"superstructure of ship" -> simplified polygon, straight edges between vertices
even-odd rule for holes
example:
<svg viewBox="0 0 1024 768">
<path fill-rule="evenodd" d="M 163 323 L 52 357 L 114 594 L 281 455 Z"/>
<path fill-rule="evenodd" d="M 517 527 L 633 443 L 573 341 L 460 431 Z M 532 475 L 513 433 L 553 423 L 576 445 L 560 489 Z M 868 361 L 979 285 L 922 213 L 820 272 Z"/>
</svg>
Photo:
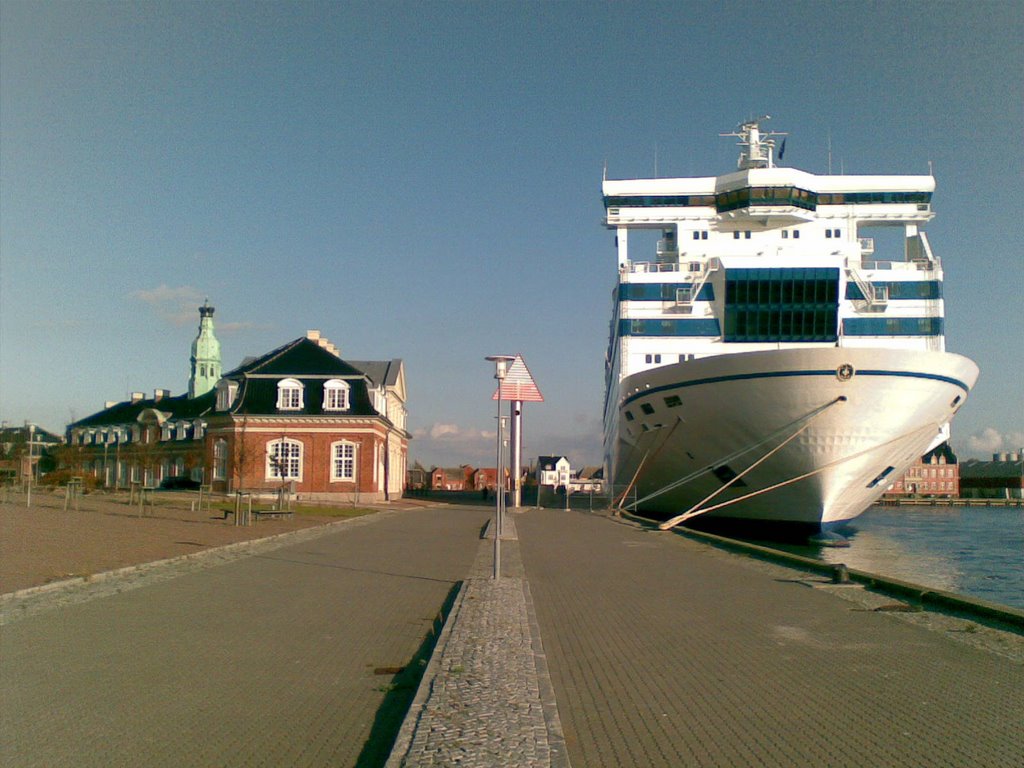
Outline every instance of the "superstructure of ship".
<svg viewBox="0 0 1024 768">
<path fill-rule="evenodd" d="M 773 532 L 826 531 L 860 515 L 916 458 L 949 437 L 949 422 L 962 405 L 980 373 L 972 360 L 945 351 L 942 267 L 923 229 L 932 218 L 933 175 L 818 175 L 780 165 L 785 148 L 785 135 L 764 130 L 759 117 L 724 135 L 736 137 L 741 148 L 737 170 L 720 176 L 603 180 L 604 225 L 615 233 L 618 272 L 606 365 L 605 474 L 617 506 L 672 524 L 725 528 L 769 528 Z M 644 240 L 643 230 L 653 231 L 649 253 L 632 253 L 629 239 Z"/>
</svg>

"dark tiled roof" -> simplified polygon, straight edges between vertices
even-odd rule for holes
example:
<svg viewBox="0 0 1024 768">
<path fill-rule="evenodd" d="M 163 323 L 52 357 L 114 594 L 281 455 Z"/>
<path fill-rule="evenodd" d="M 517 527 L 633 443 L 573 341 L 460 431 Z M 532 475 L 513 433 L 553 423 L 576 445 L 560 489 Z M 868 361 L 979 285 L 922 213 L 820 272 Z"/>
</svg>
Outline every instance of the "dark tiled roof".
<svg viewBox="0 0 1024 768">
<path fill-rule="evenodd" d="M 323 397 L 325 378 L 309 378 L 289 372 L 280 374 L 282 379 L 244 378 L 232 413 L 254 415 L 318 415 L 327 414 L 333 416 L 374 416 L 378 415 L 371 402 L 365 378 L 349 379 L 349 409 L 342 412 L 323 410 Z M 299 411 L 282 411 L 277 408 L 279 381 L 286 378 L 294 378 L 303 385 L 303 408 Z"/>
<path fill-rule="evenodd" d="M 375 384 L 387 386 L 396 386 L 398 382 L 398 376 L 401 369 L 401 359 L 395 359 L 384 361 L 349 361 L 351 365 L 364 372 Z"/>
<path fill-rule="evenodd" d="M 926 464 L 931 463 L 932 458 L 945 458 L 946 464 L 956 464 L 958 460 L 956 456 L 948 442 L 944 442 L 922 456 L 922 462 Z"/>
<path fill-rule="evenodd" d="M 230 378 L 237 378 L 245 374 L 290 377 L 300 378 L 304 375 L 323 375 L 343 377 L 360 377 L 364 373 L 306 337 L 300 337 L 262 356 L 248 361 L 223 376 Z"/>
<path fill-rule="evenodd" d="M 564 458 L 568 459 L 564 456 L 538 456 L 538 465 L 543 469 L 548 471 L 553 470 L 558 461 Z"/>
<path fill-rule="evenodd" d="M 376 376 L 387 379 L 393 361 L 371 362 L 354 364 L 343 360 L 314 341 L 302 336 L 262 356 L 249 360 L 224 376 L 239 381 L 240 388 L 232 409 L 232 413 L 253 415 L 338 416 L 379 416 L 373 406 L 367 379 L 376 380 Z M 345 411 L 324 411 L 324 382 L 331 377 L 345 380 L 349 386 L 349 408 Z M 303 408 L 297 411 L 277 409 L 278 385 L 285 378 L 295 379 L 303 385 Z M 371 367 L 373 374 L 365 370 L 362 366 Z"/>
<path fill-rule="evenodd" d="M 120 425 L 128 423 L 134 423 L 142 412 L 148 409 L 153 409 L 169 414 L 170 420 L 190 420 L 206 415 L 212 408 L 215 402 L 215 392 L 211 391 L 196 398 L 190 398 L 185 394 L 173 397 L 165 396 L 159 400 L 148 398 L 134 402 L 124 401 L 70 424 L 67 429 Z"/>
</svg>

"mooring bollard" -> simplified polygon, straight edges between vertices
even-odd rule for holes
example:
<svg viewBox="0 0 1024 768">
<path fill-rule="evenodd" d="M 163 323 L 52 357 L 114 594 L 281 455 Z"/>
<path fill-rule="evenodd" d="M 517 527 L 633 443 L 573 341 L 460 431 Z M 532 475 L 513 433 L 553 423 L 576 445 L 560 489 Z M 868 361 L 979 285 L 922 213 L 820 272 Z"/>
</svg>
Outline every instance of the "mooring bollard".
<svg viewBox="0 0 1024 768">
<path fill-rule="evenodd" d="M 832 570 L 832 583 L 837 584 L 844 584 L 851 583 L 847 566 L 843 563 L 833 565 Z"/>
</svg>

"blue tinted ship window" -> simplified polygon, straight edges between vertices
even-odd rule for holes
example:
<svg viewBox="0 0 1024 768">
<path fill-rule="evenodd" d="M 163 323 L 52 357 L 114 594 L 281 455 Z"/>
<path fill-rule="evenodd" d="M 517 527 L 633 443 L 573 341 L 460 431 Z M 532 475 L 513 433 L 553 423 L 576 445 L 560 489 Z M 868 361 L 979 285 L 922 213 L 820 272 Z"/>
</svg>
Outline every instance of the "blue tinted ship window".
<svg viewBox="0 0 1024 768">
<path fill-rule="evenodd" d="M 872 281 L 872 286 L 888 288 L 888 299 L 893 300 L 913 300 L 917 299 L 932 300 L 942 298 L 942 281 L 887 281 L 878 282 Z M 845 298 L 853 300 L 861 300 L 865 298 L 859 286 L 852 282 L 847 282 Z"/>
<path fill-rule="evenodd" d="M 837 337 L 838 285 L 839 270 L 834 268 L 779 268 L 765 269 L 742 268 L 729 270 L 726 275 L 725 326 L 724 342 L 790 342 L 835 341 Z"/>
<path fill-rule="evenodd" d="M 720 335 L 719 322 L 713 318 L 698 318 L 696 319 L 673 319 L 669 320 L 649 319 L 623 319 L 619 321 L 619 336 L 651 336 L 712 337 Z"/>
<path fill-rule="evenodd" d="M 677 289 L 683 286 L 692 286 L 692 283 L 624 283 L 619 285 L 618 291 L 619 301 L 677 301 Z M 713 301 L 715 297 L 712 285 L 705 282 L 696 298 L 695 301 Z"/>
<path fill-rule="evenodd" d="M 871 317 L 869 318 L 848 318 L 843 321 L 843 331 L 845 335 L 856 336 L 938 336 L 943 334 L 943 319 L 939 317 L 899 318 Z"/>
</svg>

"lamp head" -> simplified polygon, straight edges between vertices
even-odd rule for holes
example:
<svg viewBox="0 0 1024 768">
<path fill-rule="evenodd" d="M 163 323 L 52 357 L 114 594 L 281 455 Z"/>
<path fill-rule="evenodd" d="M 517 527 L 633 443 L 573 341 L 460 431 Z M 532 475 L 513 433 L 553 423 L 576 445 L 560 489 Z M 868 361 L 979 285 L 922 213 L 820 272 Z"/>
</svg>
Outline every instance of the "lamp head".
<svg viewBox="0 0 1024 768">
<path fill-rule="evenodd" d="M 511 361 L 515 360 L 515 356 L 503 355 L 496 355 L 492 356 L 488 356 L 484 359 L 495 362 L 495 378 L 501 381 L 506 377 L 508 365 Z"/>
</svg>

